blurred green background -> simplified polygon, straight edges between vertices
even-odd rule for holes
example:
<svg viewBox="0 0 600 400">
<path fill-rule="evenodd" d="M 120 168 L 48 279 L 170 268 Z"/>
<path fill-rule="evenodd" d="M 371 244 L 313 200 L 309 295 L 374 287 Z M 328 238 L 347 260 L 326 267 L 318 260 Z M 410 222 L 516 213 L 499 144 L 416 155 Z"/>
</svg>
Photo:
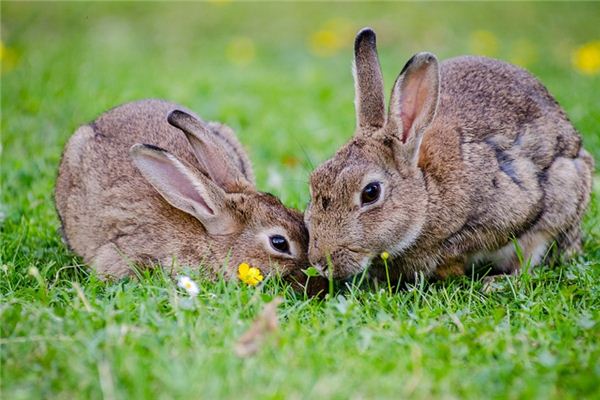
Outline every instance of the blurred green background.
<svg viewBox="0 0 600 400">
<path fill-rule="evenodd" d="M 482 54 L 520 63 L 539 77 L 564 107 L 586 139 L 586 145 L 599 158 L 600 142 L 597 122 L 600 118 L 600 80 L 598 69 L 585 73 L 574 63 L 577 51 L 588 44 L 587 63 L 593 63 L 594 51 L 600 55 L 600 5 L 553 3 L 461 3 L 455 4 L 417 3 L 298 3 L 294 4 L 250 3 L 239 4 L 219 1 L 199 4 L 187 3 L 2 3 L 3 72 L 2 77 L 2 128 L 5 151 L 4 162 L 12 171 L 4 171 L 8 198 L 16 197 L 53 175 L 63 144 L 78 125 L 90 121 L 106 109 L 131 100 L 152 97 L 165 98 L 189 107 L 205 118 L 230 124 L 237 132 L 255 162 L 260 186 L 281 196 L 286 203 L 303 207 L 308 198 L 306 178 L 312 166 L 327 158 L 352 134 L 354 125 L 353 90 L 351 71 L 353 36 L 360 27 L 370 26 L 376 29 L 387 91 L 407 59 L 417 51 L 430 50 L 442 59 L 463 54 Z M 19 174 L 32 174 L 28 182 Z"/>
<path fill-rule="evenodd" d="M 42 3 L 1 1 L 1 56 L 0 265 L 0 338 L 3 384 L 12 398 L 59 397 L 215 398 L 408 397 L 581 398 L 597 396 L 600 376 L 599 221 L 597 193 L 584 224 L 586 254 L 563 269 L 546 270 L 532 280 L 516 278 L 491 295 L 468 279 L 390 296 L 383 292 L 354 294 L 320 303 L 286 298 L 279 347 L 250 360 L 238 360 L 230 349 L 265 300 L 252 290 L 231 284 L 207 284 L 195 312 L 178 308 L 174 285 L 168 280 L 105 284 L 86 274 L 60 241 L 52 196 L 56 170 L 64 144 L 77 126 L 95 119 L 101 112 L 124 102 L 149 97 L 164 98 L 189 107 L 204 118 L 232 125 L 254 161 L 259 188 L 280 196 L 286 204 L 303 209 L 309 198 L 307 179 L 312 168 L 333 154 L 354 132 L 354 116 L 351 65 L 354 33 L 366 25 L 375 28 L 387 91 L 411 54 L 428 49 L 443 59 L 462 54 L 487 55 L 520 64 L 538 76 L 560 102 L 584 137 L 584 146 L 600 161 L 600 3 L 234 3 L 222 1 L 203 3 Z M 121 372 L 111 387 L 111 371 Z"/>
</svg>

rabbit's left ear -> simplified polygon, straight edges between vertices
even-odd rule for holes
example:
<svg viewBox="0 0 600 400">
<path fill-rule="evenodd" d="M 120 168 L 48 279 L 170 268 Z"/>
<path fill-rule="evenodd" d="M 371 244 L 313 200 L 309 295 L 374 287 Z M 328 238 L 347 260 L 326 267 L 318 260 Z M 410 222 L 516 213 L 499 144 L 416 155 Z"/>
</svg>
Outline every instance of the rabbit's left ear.
<svg viewBox="0 0 600 400">
<path fill-rule="evenodd" d="M 416 161 L 419 148 L 424 130 L 433 120 L 438 104 L 440 81 L 438 61 L 434 54 L 428 53 L 418 53 L 411 58 L 404 67 L 394 85 L 390 101 L 388 124 L 405 146 L 404 150 L 412 161 Z"/>
<path fill-rule="evenodd" d="M 218 235 L 224 235 L 239 231 L 241 227 L 237 220 L 229 198 L 226 193 L 209 178 L 190 168 L 164 149 L 146 144 L 134 144 L 130 150 L 130 155 L 134 164 L 142 175 L 169 204 L 193 216 L 203 224 L 209 234 Z"/>
<path fill-rule="evenodd" d="M 253 184 L 246 177 L 240 167 L 235 164 L 230 156 L 211 138 L 212 134 L 203 123 L 189 114 L 179 110 L 175 110 L 170 113 L 168 117 L 168 122 L 184 132 L 199 163 L 208 174 L 213 181 L 228 193 L 241 192 L 247 189 L 253 189 Z"/>
<path fill-rule="evenodd" d="M 380 128 L 385 124 L 385 98 L 383 80 L 376 48 L 376 36 L 373 30 L 369 28 L 364 28 L 357 35 L 355 39 L 355 49 L 354 66 L 353 70 L 355 83 L 355 104 L 357 123 L 357 133 L 360 134 Z"/>
</svg>

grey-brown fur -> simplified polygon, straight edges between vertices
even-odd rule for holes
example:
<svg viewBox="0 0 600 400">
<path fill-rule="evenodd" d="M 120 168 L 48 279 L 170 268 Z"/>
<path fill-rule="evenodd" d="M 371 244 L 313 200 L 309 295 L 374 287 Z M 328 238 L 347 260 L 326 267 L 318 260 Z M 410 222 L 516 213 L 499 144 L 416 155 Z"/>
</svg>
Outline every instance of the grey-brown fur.
<svg viewBox="0 0 600 400">
<path fill-rule="evenodd" d="M 222 274 L 228 278 L 234 277 L 241 261 L 260 267 L 265 274 L 271 272 L 273 266 L 278 265 L 282 274 L 303 281 L 300 269 L 306 267 L 307 234 L 300 212 L 286 208 L 276 197 L 256 191 L 251 165 L 245 152 L 230 128 L 217 123 L 207 123 L 178 105 L 159 100 L 144 100 L 123 105 L 106 112 L 93 122 L 79 128 L 67 143 L 60 166 L 55 195 L 57 208 L 69 246 L 103 276 L 119 278 L 132 273 L 131 264 L 150 266 L 157 262 L 168 268 L 176 258 L 179 265 L 208 266 L 210 275 Z M 198 183 L 201 195 L 194 194 L 200 203 L 210 205 L 211 211 L 203 210 L 209 219 L 194 218 L 195 209 L 184 213 L 187 202 L 179 209 L 170 204 L 180 205 L 177 197 L 164 197 L 159 194 L 160 185 L 155 188 L 152 173 L 153 162 L 184 166 L 192 180 Z M 290 241 L 291 255 L 282 255 L 268 248 L 264 234 L 274 228 Z M 170 124 L 167 120 L 174 110 L 183 110 Z M 211 178 L 222 180 L 219 185 Z M 171 124 L 183 127 L 182 131 Z"/>
<path fill-rule="evenodd" d="M 444 277 L 479 262 L 491 262 L 498 270 L 509 273 L 518 271 L 519 263 L 511 240 L 516 237 L 525 257 L 535 264 L 542 262 L 553 241 L 563 253 L 570 254 L 580 249 L 580 221 L 590 198 L 593 158 L 582 148 L 581 139 L 564 112 L 542 84 L 527 72 L 504 62 L 481 57 L 462 56 L 439 63 L 432 54 L 419 53 L 409 61 L 394 86 L 388 115 L 382 123 L 365 118 L 371 125 L 362 123 L 360 113 L 354 138 L 337 152 L 335 156 L 316 169 L 311 176 L 311 202 L 305 216 L 310 235 L 309 260 L 325 269 L 330 254 L 336 278 L 344 278 L 361 271 L 370 263 L 379 264 L 378 255 L 385 250 L 392 254 L 392 272 L 410 279 L 418 272 Z M 356 200 L 365 184 L 365 176 L 382 181 L 383 196 L 374 206 L 361 207 Z M 369 94 L 357 90 L 356 104 L 370 103 Z M 378 72 L 379 64 L 376 56 L 369 60 L 375 64 L 361 70 Z M 375 41 L 356 40 L 364 44 L 375 54 Z M 368 51 L 358 48 L 355 63 L 365 61 L 359 55 Z M 358 35 L 375 35 L 367 29 Z M 357 76 L 357 80 L 379 79 Z"/>
</svg>

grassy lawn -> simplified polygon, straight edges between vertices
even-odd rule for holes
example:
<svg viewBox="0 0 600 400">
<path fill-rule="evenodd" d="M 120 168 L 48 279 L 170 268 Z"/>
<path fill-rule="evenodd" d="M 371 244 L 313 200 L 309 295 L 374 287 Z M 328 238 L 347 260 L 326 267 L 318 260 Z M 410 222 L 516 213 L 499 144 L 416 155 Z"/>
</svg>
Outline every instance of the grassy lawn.
<svg viewBox="0 0 600 400">
<path fill-rule="evenodd" d="M 115 283 L 102 283 L 61 244 L 52 194 L 62 147 L 76 127 L 95 118 L 100 112 L 126 101 L 150 97 L 164 98 L 186 105 L 205 118 L 225 122 L 235 129 L 255 164 L 259 188 L 280 196 L 286 204 L 303 209 L 308 199 L 307 174 L 350 137 L 354 128 L 353 86 L 350 68 L 353 34 L 367 24 L 376 30 L 387 89 L 408 58 L 416 51 L 431 50 L 442 59 L 468 52 L 494 56 L 526 66 L 548 86 L 582 133 L 586 147 L 600 163 L 600 74 L 585 74 L 577 64 L 577 49 L 600 39 L 600 4 L 545 4 L 346 4 L 116 3 L 101 4 L 17 3 L 1 2 L 2 19 L 0 249 L 0 399 L 63 398 L 449 398 L 600 398 L 600 181 L 597 174 L 594 197 L 584 223 L 585 252 L 567 264 L 501 280 L 488 292 L 479 281 L 463 278 L 437 283 L 425 283 L 392 295 L 385 289 L 360 290 L 354 287 L 322 300 L 304 298 L 273 280 L 253 289 L 234 282 L 200 282 L 200 296 L 191 304 L 172 281 L 159 272 Z M 280 328 L 254 357 L 240 358 L 233 353 L 235 344 L 269 300 L 278 295 L 285 300 L 278 310 Z"/>
</svg>

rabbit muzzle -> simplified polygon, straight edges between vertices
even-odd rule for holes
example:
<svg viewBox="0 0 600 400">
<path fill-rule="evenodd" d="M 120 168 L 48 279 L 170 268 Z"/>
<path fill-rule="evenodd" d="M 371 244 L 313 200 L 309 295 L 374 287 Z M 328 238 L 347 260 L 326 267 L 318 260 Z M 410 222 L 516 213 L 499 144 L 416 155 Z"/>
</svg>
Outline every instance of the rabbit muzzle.
<svg viewBox="0 0 600 400">
<path fill-rule="evenodd" d="M 344 246 L 331 250 L 327 247 L 323 252 L 318 246 L 311 244 L 309 247 L 309 260 L 313 266 L 317 269 L 322 276 L 327 277 L 331 277 L 335 279 L 344 279 L 349 278 L 363 271 L 369 265 L 371 258 L 370 252 L 366 249 L 349 247 Z"/>
</svg>

